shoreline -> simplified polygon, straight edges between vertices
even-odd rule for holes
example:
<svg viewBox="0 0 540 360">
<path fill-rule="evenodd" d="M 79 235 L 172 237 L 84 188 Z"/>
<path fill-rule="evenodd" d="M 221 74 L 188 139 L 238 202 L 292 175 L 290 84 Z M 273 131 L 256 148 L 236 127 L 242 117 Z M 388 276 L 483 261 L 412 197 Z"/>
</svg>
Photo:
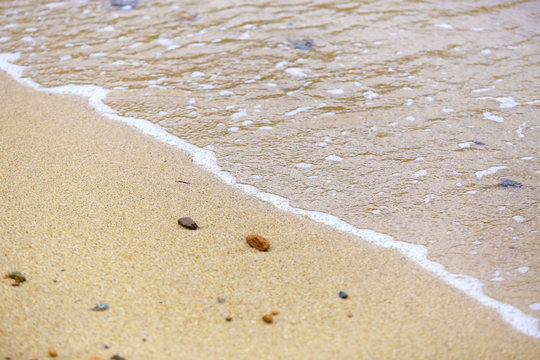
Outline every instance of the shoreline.
<svg viewBox="0 0 540 360">
<path fill-rule="evenodd" d="M 333 215 L 290 206 L 287 198 L 260 190 L 248 184 L 237 183 L 236 178 L 229 173 L 221 169 L 213 152 L 196 146 L 168 132 L 159 126 L 147 120 L 117 115 L 115 111 L 103 102 L 111 90 L 92 85 L 68 85 L 51 88 L 44 88 L 29 78 L 23 77 L 24 67 L 12 63 L 20 57 L 19 53 L 4 54 L 0 54 L 0 69 L 5 71 L 17 81 L 34 89 L 48 93 L 74 95 L 88 99 L 88 105 L 103 117 L 126 124 L 143 134 L 151 137 L 164 144 L 170 145 L 183 152 L 188 153 L 194 163 L 218 178 L 225 184 L 243 193 L 273 205 L 277 209 L 307 217 L 319 223 L 327 225 L 338 231 L 354 235 L 356 240 L 361 239 L 366 242 L 374 244 L 379 247 L 395 249 L 410 260 L 448 284 L 453 287 L 460 290 L 486 307 L 495 309 L 507 323 L 523 334 L 536 338 L 540 338 L 539 319 L 524 312 L 516 306 L 498 300 L 486 294 L 483 289 L 484 285 L 489 286 L 473 276 L 449 272 L 443 265 L 430 259 L 427 248 L 422 245 L 394 240 L 392 236 L 369 229 L 358 228 Z"/>
<path fill-rule="evenodd" d="M 38 92 L 18 84 L 2 71 L 2 157 L 2 202 L 5 207 L 1 230 L 3 242 L 2 272 L 21 270 L 29 279 L 19 287 L 12 287 L 3 279 L 1 348 L 9 352 L 3 356 L 45 356 L 49 346 L 58 350 L 60 358 L 121 355 L 130 358 L 168 358 L 181 355 L 233 356 L 294 357 L 337 354 L 390 357 L 394 354 L 419 358 L 443 354 L 458 357 L 474 356 L 534 358 L 538 348 L 537 341 L 513 330 L 495 311 L 487 309 L 405 258 L 395 250 L 384 250 L 299 215 L 286 213 L 230 187 L 192 163 L 187 154 L 96 113 L 79 97 Z M 269 253 L 260 253 L 248 247 L 243 238 L 251 233 L 259 233 L 272 241 Z M 191 215 L 201 228 L 194 232 L 178 228 L 176 218 Z M 280 311 L 272 325 L 264 324 L 259 317 L 272 310 Z M 87 309 L 99 302 L 107 302 L 111 309 L 99 314 Z M 344 301 L 336 295 L 342 290 L 351 296 Z M 216 301 L 219 296 L 227 300 L 222 305 Z M 133 339 L 142 339 L 134 346 Z"/>
</svg>

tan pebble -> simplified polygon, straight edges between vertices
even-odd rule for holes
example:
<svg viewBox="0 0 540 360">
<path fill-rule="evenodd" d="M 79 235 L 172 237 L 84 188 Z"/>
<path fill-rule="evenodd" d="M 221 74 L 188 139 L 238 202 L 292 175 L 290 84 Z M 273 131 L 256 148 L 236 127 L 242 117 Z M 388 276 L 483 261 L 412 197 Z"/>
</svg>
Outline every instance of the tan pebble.
<svg viewBox="0 0 540 360">
<path fill-rule="evenodd" d="M 279 314 L 279 312 L 277 311 L 272 311 L 272 315 L 274 315 L 274 316 Z"/>
<path fill-rule="evenodd" d="M 53 357 L 57 357 L 58 354 L 56 350 L 52 349 L 48 351 L 49 356 L 55 358 Z"/>
<path fill-rule="evenodd" d="M 347 316 L 349 317 L 347 318 L 352 318 L 353 316 L 353 315 L 349 313 Z"/>
<path fill-rule="evenodd" d="M 100 357 L 96 356 L 93 356 L 88 359 L 90 360 L 104 360 Z"/>
<path fill-rule="evenodd" d="M 259 235 L 251 235 L 247 236 L 246 240 L 250 246 L 260 251 L 267 251 L 270 245 L 268 240 L 265 238 Z"/>
<path fill-rule="evenodd" d="M 272 314 L 267 314 L 263 316 L 262 319 L 265 323 L 271 323 L 273 322 L 273 318 Z"/>
<path fill-rule="evenodd" d="M 199 227 L 198 226 L 190 217 L 183 217 L 179 219 L 178 220 L 178 224 L 188 229 L 195 230 Z"/>
</svg>

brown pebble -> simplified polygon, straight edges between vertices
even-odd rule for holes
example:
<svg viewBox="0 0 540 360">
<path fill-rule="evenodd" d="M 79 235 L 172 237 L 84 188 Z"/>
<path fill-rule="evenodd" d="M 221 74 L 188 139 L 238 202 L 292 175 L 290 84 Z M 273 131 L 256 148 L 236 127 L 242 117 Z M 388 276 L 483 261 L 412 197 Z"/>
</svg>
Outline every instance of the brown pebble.
<svg viewBox="0 0 540 360">
<path fill-rule="evenodd" d="M 246 240 L 250 246 L 260 251 L 267 251 L 270 245 L 268 240 L 265 238 L 259 235 L 251 235 L 247 236 Z"/>
<path fill-rule="evenodd" d="M 218 303 L 225 303 L 226 301 L 224 298 L 220 297 L 218 297 L 217 300 Z"/>
<path fill-rule="evenodd" d="M 111 358 L 111 360 L 126 360 L 125 358 L 120 356 L 116 354 L 117 355 L 113 355 Z"/>
<path fill-rule="evenodd" d="M 188 229 L 195 230 L 199 227 L 198 226 L 190 217 L 183 217 L 179 219 L 178 220 L 178 224 Z"/>
<path fill-rule="evenodd" d="M 58 354 L 56 350 L 52 349 L 48 351 L 49 356 L 55 358 L 53 357 L 57 357 Z"/>
<path fill-rule="evenodd" d="M 104 360 L 100 357 L 96 356 L 92 356 L 89 360 Z"/>
<path fill-rule="evenodd" d="M 263 316 L 262 319 L 265 323 L 271 323 L 273 322 L 273 318 L 272 314 L 267 314 Z"/>
<path fill-rule="evenodd" d="M 228 322 L 232 321 L 232 317 L 230 316 L 228 316 L 224 319 Z"/>
<path fill-rule="evenodd" d="M 349 317 L 347 318 L 352 318 L 353 316 L 353 315 L 349 313 L 347 316 Z"/>
<path fill-rule="evenodd" d="M 272 311 L 272 315 L 276 316 L 277 315 L 280 313 L 277 311 Z"/>
</svg>

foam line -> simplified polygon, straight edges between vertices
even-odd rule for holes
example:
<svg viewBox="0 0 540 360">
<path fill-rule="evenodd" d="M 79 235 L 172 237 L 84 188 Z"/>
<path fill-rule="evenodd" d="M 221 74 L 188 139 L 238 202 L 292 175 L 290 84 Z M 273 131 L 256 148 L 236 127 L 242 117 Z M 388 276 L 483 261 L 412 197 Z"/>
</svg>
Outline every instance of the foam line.
<svg viewBox="0 0 540 360">
<path fill-rule="evenodd" d="M 246 193 L 271 204 L 282 210 L 296 214 L 306 216 L 317 222 L 328 225 L 338 230 L 355 235 L 368 242 L 384 248 L 391 248 L 395 249 L 425 269 L 435 274 L 448 284 L 462 291 L 478 301 L 483 305 L 494 309 L 501 315 L 504 321 L 523 334 L 536 338 L 540 338 L 539 319 L 524 313 L 516 307 L 499 301 L 484 294 L 482 289 L 483 283 L 476 278 L 466 275 L 449 273 L 442 264 L 429 260 L 427 248 L 421 245 L 417 245 L 395 240 L 390 236 L 367 229 L 359 229 L 347 223 L 334 215 L 292 207 L 287 199 L 277 195 L 264 192 L 251 185 L 237 183 L 236 178 L 218 166 L 214 152 L 196 146 L 167 132 L 162 128 L 152 122 L 137 118 L 120 116 L 111 108 L 103 102 L 110 90 L 92 85 L 68 85 L 50 88 L 44 88 L 29 78 L 22 78 L 24 67 L 12 64 L 20 57 L 20 53 L 0 53 L 0 68 L 8 73 L 16 80 L 23 84 L 41 91 L 63 94 L 73 94 L 87 97 L 91 107 L 111 119 L 131 125 L 143 133 L 154 137 L 162 142 L 176 147 L 191 154 L 194 163 L 216 175 L 224 182 Z"/>
</svg>

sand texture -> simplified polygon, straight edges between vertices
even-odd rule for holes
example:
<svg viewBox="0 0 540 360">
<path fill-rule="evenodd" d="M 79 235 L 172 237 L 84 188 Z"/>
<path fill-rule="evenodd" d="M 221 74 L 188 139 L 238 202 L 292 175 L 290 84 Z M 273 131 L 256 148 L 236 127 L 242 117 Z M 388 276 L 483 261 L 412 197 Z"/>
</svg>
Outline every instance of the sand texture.
<svg viewBox="0 0 540 360">
<path fill-rule="evenodd" d="M 110 359 L 115 353 L 127 359 L 320 359 L 341 358 L 386 359 L 390 358 L 437 359 L 532 359 L 539 354 L 539 341 L 522 335 L 503 322 L 498 314 L 455 290 L 393 251 L 384 250 L 300 216 L 290 215 L 230 188 L 210 174 L 193 165 L 187 155 L 123 125 L 98 116 L 82 98 L 47 94 L 21 86 L 2 72 L 0 82 L 0 272 L 19 270 L 28 280 L 15 288 L 9 278 L 0 281 L 0 359 L 46 359 L 49 350 L 56 349 L 59 359 Z M 244 238 L 251 234 L 259 234 L 271 241 L 269 251 L 262 252 L 250 247 Z M 196 230 L 183 229 L 176 221 L 183 216 L 190 216 L 200 227 Z M 262 322 L 262 315 L 277 311 L 272 324 Z M 100 312 L 89 309 L 102 301 L 110 308 Z M 337 296 L 341 290 L 349 294 L 346 300 Z"/>
</svg>

